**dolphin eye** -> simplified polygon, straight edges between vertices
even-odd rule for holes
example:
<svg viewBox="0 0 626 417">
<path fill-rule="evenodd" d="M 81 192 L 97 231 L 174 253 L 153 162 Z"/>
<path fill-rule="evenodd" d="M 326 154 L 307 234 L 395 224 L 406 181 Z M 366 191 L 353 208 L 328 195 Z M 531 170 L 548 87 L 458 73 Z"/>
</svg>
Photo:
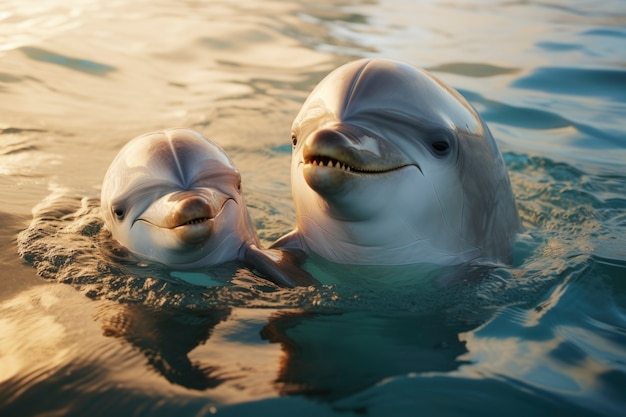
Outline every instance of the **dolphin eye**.
<svg viewBox="0 0 626 417">
<path fill-rule="evenodd" d="M 124 209 L 119 207 L 115 207 L 117 208 L 113 208 L 113 213 L 115 217 L 118 221 L 122 221 L 124 217 L 125 213 Z"/>
<path fill-rule="evenodd" d="M 430 149 L 434 156 L 439 157 L 444 157 L 451 153 L 453 149 L 453 145 L 456 141 L 455 135 L 454 133 L 444 129 L 437 129 L 429 135 Z"/>
<path fill-rule="evenodd" d="M 446 154 L 450 147 L 448 143 L 448 142 L 439 140 L 441 141 L 436 141 L 431 144 L 431 146 L 435 154 L 441 156 Z"/>
<path fill-rule="evenodd" d="M 292 133 L 291 139 L 292 143 L 293 146 L 295 147 L 297 145 L 298 139 L 295 133 Z"/>
<path fill-rule="evenodd" d="M 240 180 L 237 184 L 237 191 L 240 192 L 241 192 L 242 188 L 242 185 Z"/>
</svg>

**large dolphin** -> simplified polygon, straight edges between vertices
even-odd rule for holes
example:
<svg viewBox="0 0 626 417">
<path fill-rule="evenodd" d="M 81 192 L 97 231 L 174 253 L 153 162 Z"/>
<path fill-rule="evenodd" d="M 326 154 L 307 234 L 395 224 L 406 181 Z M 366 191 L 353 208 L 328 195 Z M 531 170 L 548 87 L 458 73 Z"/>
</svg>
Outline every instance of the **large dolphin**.
<svg viewBox="0 0 626 417">
<path fill-rule="evenodd" d="M 368 265 L 403 265 L 419 263 L 454 265 L 465 263 L 507 263 L 511 262 L 514 237 L 520 228 L 520 221 L 503 159 L 489 130 L 475 110 L 456 92 L 426 72 L 406 63 L 380 59 L 362 59 L 339 67 L 320 82 L 303 105 L 292 126 L 293 147 L 291 177 L 297 222 L 296 229 L 276 242 L 272 247 L 304 249 L 336 263 Z"/>
<path fill-rule="evenodd" d="M 123 147 L 111 164 L 104 178 L 101 193 L 101 205 L 105 224 L 114 239 L 136 256 L 161 263 L 177 269 L 203 269 L 233 261 L 240 261 L 257 270 L 268 279 L 280 285 L 291 286 L 315 282 L 310 275 L 296 266 L 295 260 L 280 251 L 262 251 L 242 194 L 240 173 L 222 148 L 197 132 L 186 129 L 172 129 L 143 135 L 132 140 Z"/>
</svg>

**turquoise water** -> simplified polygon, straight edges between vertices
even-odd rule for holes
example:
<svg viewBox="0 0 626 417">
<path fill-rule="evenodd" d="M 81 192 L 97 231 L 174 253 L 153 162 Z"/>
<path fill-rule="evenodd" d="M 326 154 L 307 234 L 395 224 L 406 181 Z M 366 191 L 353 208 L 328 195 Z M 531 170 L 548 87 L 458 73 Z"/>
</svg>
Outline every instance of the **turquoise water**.
<svg viewBox="0 0 626 417">
<path fill-rule="evenodd" d="M 205 416 L 210 415 L 412 415 L 576 415 L 621 416 L 626 408 L 626 76 L 626 1 L 556 1 L 536 2 L 458 1 L 284 1 L 218 2 L 55 0 L 26 4 L 15 2 L 0 9 L 0 346 L 0 416 L 61 415 Z M 295 224 L 289 184 L 291 122 L 311 89 L 333 68 L 358 57 L 388 57 L 422 66 L 462 93 L 487 121 L 504 155 L 525 230 L 516 243 L 514 266 L 497 269 L 456 271 L 433 280 L 428 270 L 412 281 L 403 270 L 359 270 L 325 265 L 312 266 L 328 285 L 284 291 L 263 283 L 244 270 L 237 270 L 230 286 L 203 287 L 182 282 L 167 271 L 108 262 L 99 248 L 98 190 L 108 165 L 126 140 L 148 131 L 178 126 L 194 128 L 222 144 L 242 172 L 245 196 L 262 241 L 266 246 Z"/>
</svg>

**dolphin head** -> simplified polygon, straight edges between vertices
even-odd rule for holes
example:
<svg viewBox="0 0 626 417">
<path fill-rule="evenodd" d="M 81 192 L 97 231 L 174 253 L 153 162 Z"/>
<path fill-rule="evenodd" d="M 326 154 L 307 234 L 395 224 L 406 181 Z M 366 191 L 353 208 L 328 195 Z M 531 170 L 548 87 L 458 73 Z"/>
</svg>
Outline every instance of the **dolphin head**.
<svg viewBox="0 0 626 417">
<path fill-rule="evenodd" d="M 297 231 L 305 248 L 334 262 L 360 264 L 408 264 L 425 262 L 451 265 L 480 259 L 491 262 L 506 262 L 510 260 L 513 238 L 519 227 L 519 220 L 503 159 L 490 132 L 475 110 L 457 93 L 426 72 L 410 65 L 390 60 L 368 59 L 349 63 L 330 73 L 311 93 L 293 123 L 292 191 L 296 207 Z"/>
<path fill-rule="evenodd" d="M 137 256 L 172 266 L 190 268 L 215 265 L 236 259 L 244 241 L 256 242 L 256 236 L 241 193 L 241 175 L 224 151 L 216 144 L 195 131 L 183 129 L 172 129 L 166 131 L 149 133 L 131 140 L 118 154 L 110 166 L 104 178 L 101 194 L 101 205 L 106 226 L 117 241 Z"/>
</svg>

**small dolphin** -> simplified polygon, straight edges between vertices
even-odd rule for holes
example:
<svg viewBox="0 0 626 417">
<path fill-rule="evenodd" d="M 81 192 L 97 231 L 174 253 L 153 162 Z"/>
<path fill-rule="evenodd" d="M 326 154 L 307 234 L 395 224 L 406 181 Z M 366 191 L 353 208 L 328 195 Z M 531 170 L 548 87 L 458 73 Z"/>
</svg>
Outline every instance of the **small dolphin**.
<svg viewBox="0 0 626 417">
<path fill-rule="evenodd" d="M 455 265 L 466 263 L 507 263 L 511 262 L 514 237 L 520 229 L 520 222 L 505 165 L 490 131 L 475 110 L 456 92 L 426 72 L 406 63 L 380 59 L 362 59 L 339 67 L 320 82 L 303 105 L 292 126 L 293 145 L 291 179 L 297 222 L 296 229 L 273 244 L 273 248 L 300 249 L 337 263 L 365 265 L 404 265 L 420 263 Z"/>
<path fill-rule="evenodd" d="M 289 287 L 299 284 L 309 284 L 315 282 L 310 275 L 296 266 L 295 259 L 279 251 L 262 251 L 241 191 L 241 175 L 223 149 L 197 132 L 185 129 L 172 129 L 161 132 L 147 133 L 132 140 L 123 147 L 110 166 L 104 178 L 101 193 L 101 206 L 105 224 L 117 241 L 132 253 L 141 258 L 158 262 L 177 269 L 203 269 L 234 261 L 241 261 L 260 272 L 270 281 Z"/>
</svg>

